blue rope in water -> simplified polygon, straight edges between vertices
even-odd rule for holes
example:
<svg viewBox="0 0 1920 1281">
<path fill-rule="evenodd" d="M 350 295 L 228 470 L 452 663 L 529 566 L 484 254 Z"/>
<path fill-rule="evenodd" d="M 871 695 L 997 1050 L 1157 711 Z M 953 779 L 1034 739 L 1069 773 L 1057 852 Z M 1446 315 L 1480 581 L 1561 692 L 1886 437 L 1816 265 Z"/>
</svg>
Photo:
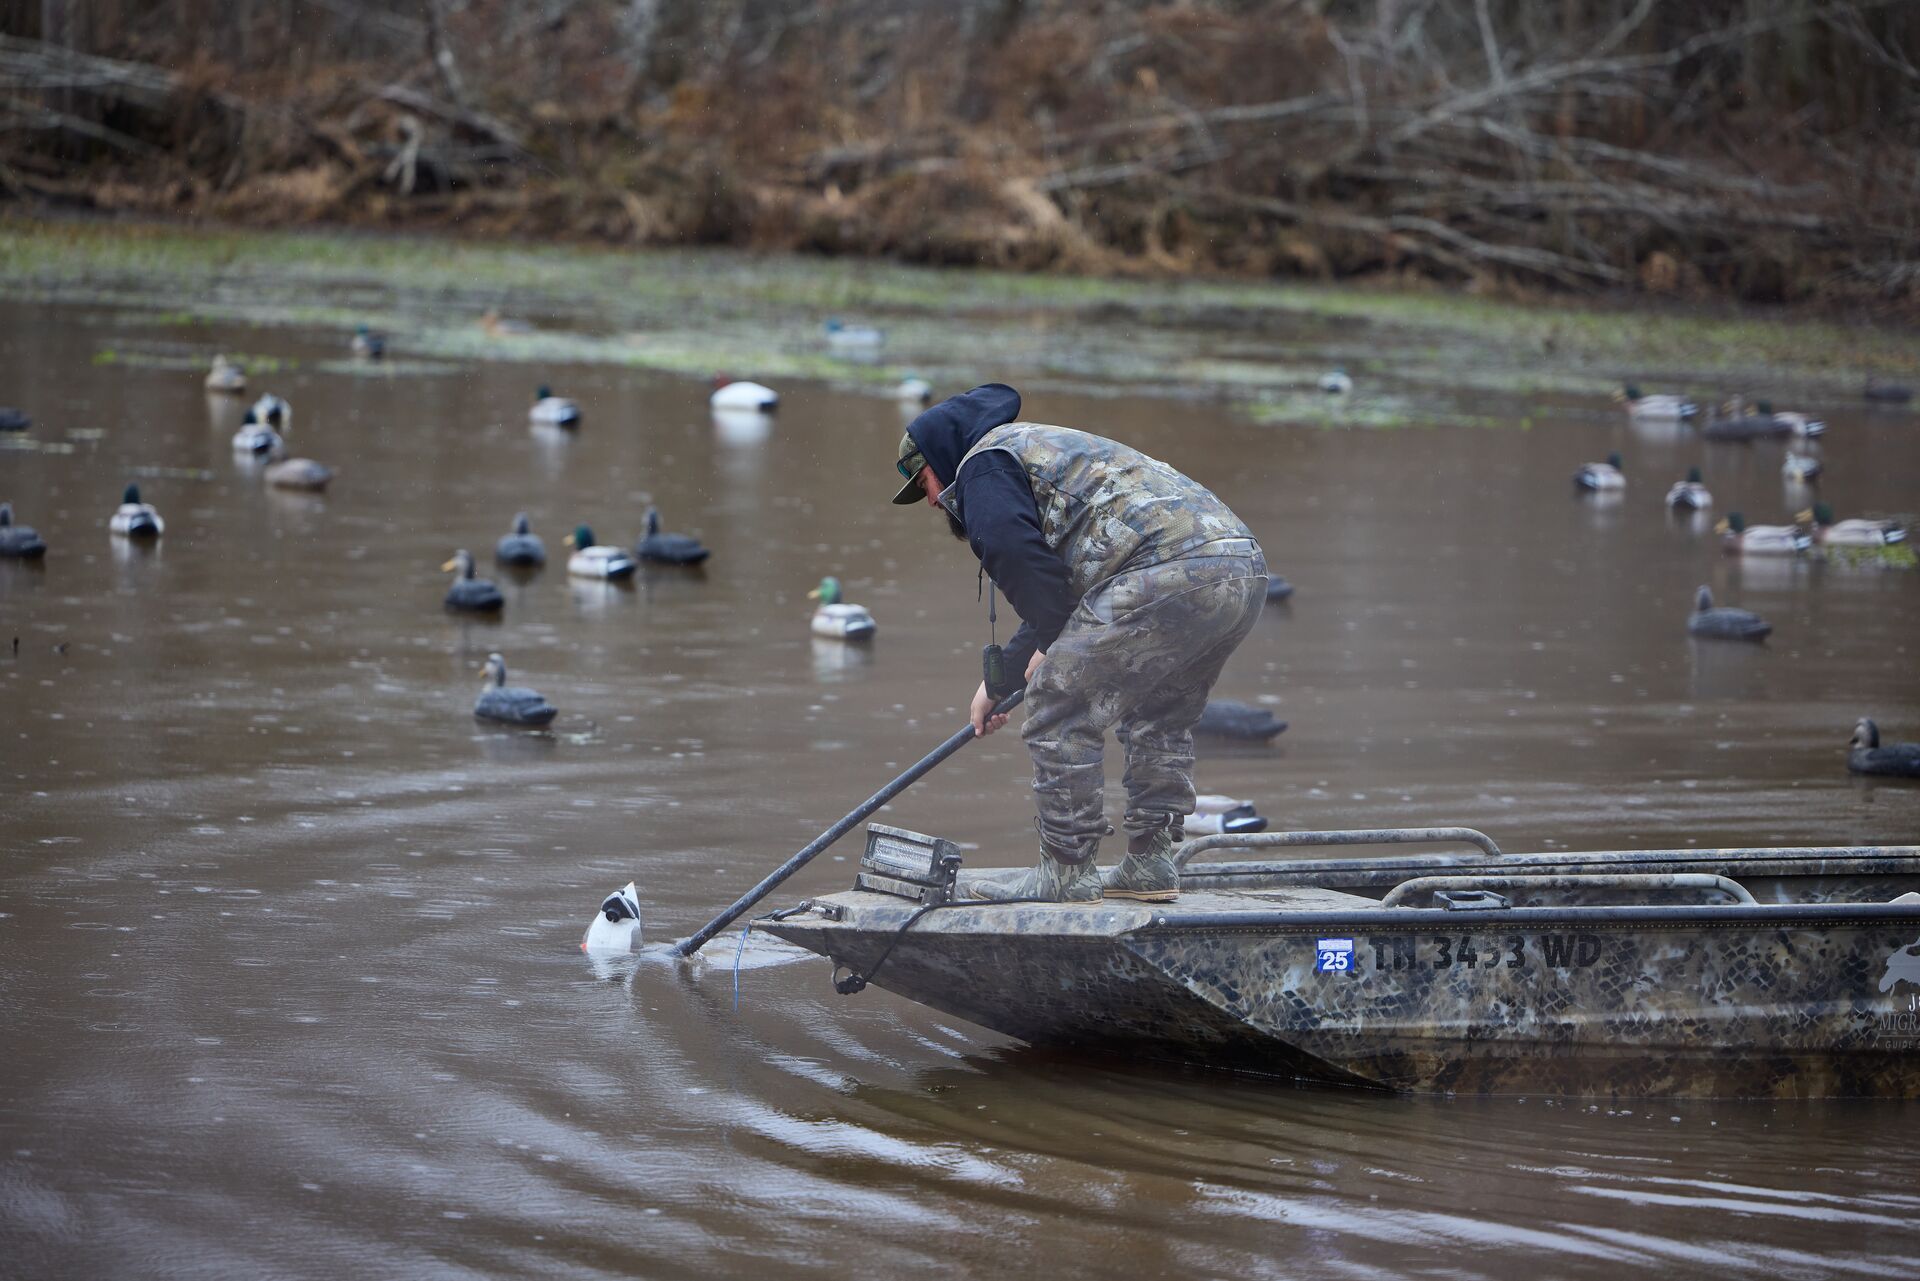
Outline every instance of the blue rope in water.
<svg viewBox="0 0 1920 1281">
<path fill-rule="evenodd" d="M 746 940 L 751 930 L 752 921 L 743 927 L 737 947 L 733 970 L 733 1013 L 738 1014 L 740 1006 L 740 968 Z"/>
</svg>

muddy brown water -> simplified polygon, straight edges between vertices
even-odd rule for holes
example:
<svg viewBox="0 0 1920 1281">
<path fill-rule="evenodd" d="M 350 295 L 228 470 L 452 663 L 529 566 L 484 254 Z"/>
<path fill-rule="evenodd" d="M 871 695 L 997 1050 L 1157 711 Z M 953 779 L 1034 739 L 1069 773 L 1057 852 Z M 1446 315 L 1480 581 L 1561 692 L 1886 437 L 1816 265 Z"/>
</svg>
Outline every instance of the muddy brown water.
<svg viewBox="0 0 1920 1281">
<path fill-rule="evenodd" d="M 0 564 L 0 1241 L 9 1277 L 949 1275 L 1454 1276 L 1920 1274 L 1920 1163 L 1911 1104 L 1395 1098 L 1040 1054 L 876 990 L 836 997 L 823 962 L 756 940 L 734 978 L 735 933 L 686 971 L 648 955 L 596 965 L 575 944 L 601 896 L 636 878 L 653 942 L 682 936 L 958 724 L 987 628 L 970 559 L 929 512 L 886 505 L 899 409 L 872 393 L 797 382 L 770 430 L 715 430 L 698 381 L 623 369 L 468 363 L 390 379 L 323 371 L 340 334 L 199 329 L 166 340 L 279 354 L 302 364 L 254 383 L 294 401 L 294 446 L 341 469 L 325 499 L 267 492 L 229 450 L 238 405 L 207 402 L 192 371 L 95 363 L 139 319 L 78 306 L 0 305 L 6 400 L 30 407 L 46 451 L 0 453 L 0 494 L 52 544 L 44 565 Z M 1658 495 L 1698 461 L 1724 510 L 1775 520 L 1805 500 L 1781 491 L 1779 446 L 1723 447 L 1633 430 L 1605 403 L 1477 396 L 1476 412 L 1533 426 L 1384 431 L 1256 426 L 1210 399 L 1104 394 L 990 368 L 1028 391 L 1027 415 L 1121 436 L 1206 481 L 1250 521 L 1298 595 L 1263 619 L 1218 692 L 1268 703 L 1293 726 L 1272 748 L 1205 753 L 1201 786 L 1253 798 L 1282 827 L 1471 824 L 1512 850 L 1920 840 L 1920 787 L 1850 779 L 1843 746 L 1856 716 L 1874 714 L 1889 737 L 1920 738 L 1920 574 L 1730 561 L 1702 528 L 1667 518 Z M 881 817 L 962 841 L 976 861 L 1014 863 L 1029 847 L 1023 754 L 1011 733 L 963 752 Z M 1920 423 L 1827 403 L 1825 496 L 1842 513 L 1916 508 Z M 647 573 L 630 589 L 569 582 L 560 537 L 576 522 L 631 544 L 647 499 L 714 549 L 704 574 Z M 439 564 L 463 545 L 483 562 L 516 510 L 528 511 L 554 559 L 507 591 L 498 623 L 447 617 Z M 493 731 L 469 715 L 488 651 L 562 709 L 550 734 Z M 880 621 L 870 650 L 810 638 L 805 590 L 831 571 Z M 1764 648 L 1694 645 L 1682 625 L 1698 584 L 1776 623 Z M 116 547 L 104 522 L 134 470 L 169 526 L 154 550 Z M 581 400 L 587 425 L 573 438 L 535 434 L 523 408 L 537 380 Z M 1576 498 L 1568 473 L 1620 448 L 1631 488 L 1614 504 Z M 849 882 L 852 838 L 776 894 L 772 906 Z"/>
</svg>

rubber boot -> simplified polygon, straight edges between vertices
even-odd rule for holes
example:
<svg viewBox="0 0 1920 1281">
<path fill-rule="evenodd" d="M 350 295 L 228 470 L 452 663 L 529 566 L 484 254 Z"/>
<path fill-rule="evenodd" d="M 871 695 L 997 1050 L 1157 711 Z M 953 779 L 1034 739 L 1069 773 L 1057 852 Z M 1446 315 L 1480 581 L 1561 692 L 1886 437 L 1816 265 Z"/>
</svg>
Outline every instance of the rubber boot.
<svg viewBox="0 0 1920 1281">
<path fill-rule="evenodd" d="M 1129 899 L 1147 902 L 1172 902 L 1178 898 L 1179 869 L 1174 861 L 1171 828 L 1164 827 L 1130 837 L 1127 857 L 1103 879 L 1102 888 L 1103 897 Z"/>
<path fill-rule="evenodd" d="M 1092 857 L 1078 864 L 1065 863 L 1050 856 L 1043 847 L 1038 865 L 1028 871 L 990 880 L 973 882 L 968 889 L 968 896 L 974 899 L 997 901 L 1024 899 L 1066 903 L 1099 903 L 1102 898 L 1102 884 L 1098 870 Z"/>
</svg>

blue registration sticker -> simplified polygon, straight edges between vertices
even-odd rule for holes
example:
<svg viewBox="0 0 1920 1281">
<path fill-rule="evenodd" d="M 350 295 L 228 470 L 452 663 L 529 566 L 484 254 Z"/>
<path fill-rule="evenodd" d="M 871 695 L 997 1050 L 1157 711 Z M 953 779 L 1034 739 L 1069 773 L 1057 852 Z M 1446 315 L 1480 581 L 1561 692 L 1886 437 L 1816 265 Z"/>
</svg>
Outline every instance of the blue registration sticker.
<svg viewBox="0 0 1920 1281">
<path fill-rule="evenodd" d="M 1353 971 L 1354 941 L 1350 938 L 1324 938 L 1317 941 L 1315 970 L 1321 973 L 1347 973 Z"/>
</svg>

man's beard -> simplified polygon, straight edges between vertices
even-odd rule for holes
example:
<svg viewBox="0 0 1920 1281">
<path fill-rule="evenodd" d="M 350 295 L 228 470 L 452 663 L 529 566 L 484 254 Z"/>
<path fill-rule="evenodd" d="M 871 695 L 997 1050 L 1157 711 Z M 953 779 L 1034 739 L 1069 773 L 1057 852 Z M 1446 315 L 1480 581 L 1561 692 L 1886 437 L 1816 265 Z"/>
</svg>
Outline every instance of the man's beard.
<svg viewBox="0 0 1920 1281">
<path fill-rule="evenodd" d="M 942 510 L 946 517 L 949 529 L 954 538 L 964 543 L 968 541 L 968 536 L 964 526 L 960 520 L 954 516 L 951 511 L 943 507 Z"/>
</svg>

